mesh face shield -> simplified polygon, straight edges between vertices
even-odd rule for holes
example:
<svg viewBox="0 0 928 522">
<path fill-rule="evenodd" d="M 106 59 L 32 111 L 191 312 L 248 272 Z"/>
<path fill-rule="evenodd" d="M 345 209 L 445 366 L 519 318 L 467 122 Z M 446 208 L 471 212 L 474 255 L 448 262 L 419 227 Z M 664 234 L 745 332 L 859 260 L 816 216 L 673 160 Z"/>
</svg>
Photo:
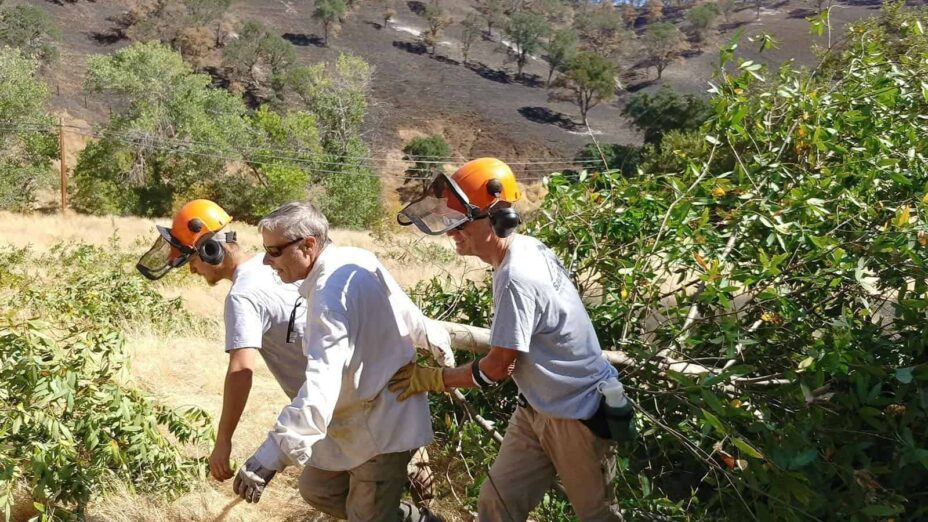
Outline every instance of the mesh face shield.
<svg viewBox="0 0 928 522">
<path fill-rule="evenodd" d="M 414 225 L 425 234 L 434 235 L 441 235 L 469 221 L 479 218 L 479 208 L 469 203 L 468 199 L 453 180 L 443 173 L 438 173 L 432 180 L 420 197 L 410 203 L 399 212 L 397 218 L 398 223 L 403 226 Z"/>
<path fill-rule="evenodd" d="M 183 266 L 195 251 L 194 249 L 183 245 L 176 241 L 167 228 L 158 225 L 159 236 L 153 245 L 140 259 L 136 266 L 137 270 L 144 276 L 151 280 L 160 279 L 172 269 Z"/>
</svg>

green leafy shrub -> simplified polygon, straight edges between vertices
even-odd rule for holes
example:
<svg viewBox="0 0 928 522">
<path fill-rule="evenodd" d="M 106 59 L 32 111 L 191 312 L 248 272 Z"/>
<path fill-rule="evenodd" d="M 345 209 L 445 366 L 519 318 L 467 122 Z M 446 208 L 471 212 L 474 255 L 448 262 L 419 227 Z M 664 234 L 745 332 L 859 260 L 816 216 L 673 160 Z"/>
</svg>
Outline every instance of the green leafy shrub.
<svg viewBox="0 0 928 522">
<path fill-rule="evenodd" d="M 405 182 L 420 180 L 420 184 L 424 186 L 428 184 L 431 174 L 443 167 L 438 162 L 450 160 L 451 151 L 450 146 L 441 134 L 422 137 L 415 137 L 406 144 L 403 149 L 404 156 L 402 160 L 413 162 L 412 166 L 406 169 L 405 174 L 407 178 Z"/>
<path fill-rule="evenodd" d="M 0 276 L 0 291 L 9 292 L 9 308 L 18 312 L 21 317 L 65 317 L 74 325 L 89 329 L 99 327 L 122 328 L 129 326 L 147 326 L 161 332 L 202 331 L 208 326 L 205 320 L 195 318 L 184 309 L 180 298 L 167 300 L 159 294 L 156 287 L 131 270 L 134 262 L 130 254 L 120 250 L 114 240 L 108 249 L 85 244 L 58 243 L 42 255 L 36 256 L 25 250 L 16 251 L 4 260 L 0 260 Z M 34 267 L 45 267 L 41 271 Z"/>
<path fill-rule="evenodd" d="M 51 119 L 44 106 L 48 96 L 47 86 L 37 77 L 38 61 L 25 55 L 20 50 L 4 46 L 0 51 L 0 119 L 3 123 L 0 133 L 0 209 L 13 210 L 27 210 L 35 203 L 37 190 L 52 186 L 50 171 L 51 159 L 58 154 L 57 140 L 49 132 Z"/>
<path fill-rule="evenodd" d="M 627 116 L 635 127 L 643 132 L 645 143 L 659 146 L 662 138 L 665 133 L 671 130 L 685 131 L 698 129 L 711 114 L 711 107 L 706 100 L 691 94 L 681 95 L 666 86 L 654 93 L 644 93 L 633 96 L 623 110 L 623 115 Z"/>
<path fill-rule="evenodd" d="M 14 487 L 21 482 L 28 486 L 39 513 L 33 520 L 50 521 L 79 519 L 87 503 L 121 481 L 140 493 L 174 494 L 188 490 L 192 478 L 203 475 L 205 459 L 188 457 L 182 450 L 183 445 L 206 442 L 211 433 L 209 416 L 198 408 L 172 410 L 156 404 L 139 392 L 120 383 L 119 376 L 126 362 L 122 336 L 118 331 L 106 327 L 60 334 L 48 324 L 35 320 L 20 324 L 0 318 L 0 452 L 0 509 L 9 521 Z"/>
<path fill-rule="evenodd" d="M 786 65 L 771 74 L 755 62 L 732 62 L 734 46 L 722 49 L 723 72 L 714 89 L 710 117 L 697 132 L 676 133 L 674 147 L 647 148 L 641 175 L 629 178 L 616 171 L 581 175 L 578 180 L 552 175 L 541 216 L 528 230 L 559 254 L 585 299 L 602 344 L 622 351 L 635 362 L 623 370 L 623 378 L 641 413 L 642 444 L 621 447 L 617 495 L 626 516 L 633 519 L 766 520 L 919 520 L 928 516 L 924 493 L 928 486 L 928 359 L 926 355 L 928 232 L 928 157 L 927 111 L 928 39 L 926 11 L 891 5 L 877 18 L 847 26 L 847 41 L 826 51 L 819 69 L 806 73 Z M 472 292 L 432 286 L 422 305 L 437 314 L 456 302 L 471 306 Z"/>
<path fill-rule="evenodd" d="M 159 404 L 126 383 L 128 356 L 121 331 L 128 327 L 148 326 L 161 332 L 194 331 L 205 326 L 182 309 L 180 299 L 165 300 L 154 287 L 126 266 L 130 256 L 119 249 L 115 241 L 107 248 L 86 245 L 58 244 L 42 255 L 33 254 L 27 247 L 0 252 L 0 296 L 8 306 L 0 320 L 0 510 L 9 521 L 14 491 L 19 485 L 26 485 L 39 513 L 32 520 L 80 520 L 87 502 L 122 484 L 139 493 L 172 495 L 184 492 L 205 469 L 205 459 L 188 456 L 190 446 L 207 442 L 211 434 L 211 420 L 201 408 L 172 409 Z"/>
</svg>

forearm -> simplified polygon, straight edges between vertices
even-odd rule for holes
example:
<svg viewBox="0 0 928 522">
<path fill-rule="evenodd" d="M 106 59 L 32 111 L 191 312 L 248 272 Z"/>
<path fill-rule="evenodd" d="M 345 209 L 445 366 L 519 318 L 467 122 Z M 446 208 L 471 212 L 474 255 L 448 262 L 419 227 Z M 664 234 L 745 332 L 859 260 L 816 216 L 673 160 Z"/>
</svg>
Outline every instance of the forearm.
<svg viewBox="0 0 928 522">
<path fill-rule="evenodd" d="M 474 388 L 478 386 L 473 382 L 471 365 L 474 363 L 467 363 L 467 364 L 454 368 L 448 368 L 444 369 L 442 375 L 444 384 L 446 389 L 459 388 Z"/>
<path fill-rule="evenodd" d="M 222 411 L 217 432 L 217 442 L 231 443 L 232 437 L 241 417 L 248 399 L 252 385 L 253 373 L 251 369 L 241 369 L 237 370 L 230 370 L 226 375 L 224 387 Z"/>
<path fill-rule="evenodd" d="M 474 380 L 474 365 L 477 364 L 481 373 L 486 380 L 494 383 L 503 381 L 509 378 L 514 371 L 516 353 L 513 351 L 494 347 L 487 356 L 467 364 L 454 368 L 443 369 L 442 378 L 446 389 L 459 388 L 471 388 L 480 387 Z"/>
</svg>

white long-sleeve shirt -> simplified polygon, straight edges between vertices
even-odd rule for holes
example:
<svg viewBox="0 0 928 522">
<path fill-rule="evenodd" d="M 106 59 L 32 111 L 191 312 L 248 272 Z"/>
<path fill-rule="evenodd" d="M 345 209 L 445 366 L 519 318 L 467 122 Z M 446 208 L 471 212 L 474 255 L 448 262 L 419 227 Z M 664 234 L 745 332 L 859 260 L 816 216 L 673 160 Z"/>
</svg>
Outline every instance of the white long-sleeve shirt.
<svg viewBox="0 0 928 522">
<path fill-rule="evenodd" d="M 326 470 L 339 471 L 352 469 L 380 454 L 416 449 L 429 443 L 433 438 L 427 396 L 421 393 L 401 402 L 385 386 L 397 370 L 415 358 L 414 345 L 427 345 L 427 322 L 419 310 L 373 254 L 363 249 L 330 245 L 324 249 L 299 290 L 306 301 L 307 316 L 303 350 L 307 356 L 306 381 L 290 405 L 284 408 L 268 437 L 254 454 L 263 467 L 280 470 L 289 465 L 309 465 Z"/>
</svg>

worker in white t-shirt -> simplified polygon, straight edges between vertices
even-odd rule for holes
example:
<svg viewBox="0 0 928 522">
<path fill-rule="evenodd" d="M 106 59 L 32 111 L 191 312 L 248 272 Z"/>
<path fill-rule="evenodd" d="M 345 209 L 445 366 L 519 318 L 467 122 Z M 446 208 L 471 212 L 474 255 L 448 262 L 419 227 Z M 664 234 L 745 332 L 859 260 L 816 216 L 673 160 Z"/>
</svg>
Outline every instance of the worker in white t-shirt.
<svg viewBox="0 0 928 522">
<path fill-rule="evenodd" d="M 486 356 L 461 367 L 441 369 L 407 365 L 391 381 L 390 388 L 411 399 L 419 393 L 460 388 L 489 387 L 512 376 L 520 391 L 519 404 L 511 418 L 498 454 L 478 494 L 479 521 L 524 521 L 558 476 L 580 521 L 615 521 L 621 519 L 613 505 L 611 479 L 615 471 L 611 437 L 595 429 L 605 401 L 597 386 L 617 379 L 617 371 L 604 359 L 592 322 L 568 274 L 552 251 L 533 237 L 513 233 L 521 220 L 512 205 L 520 196 L 515 178 L 508 165 L 494 158 L 481 158 L 464 164 L 450 177 L 440 172 L 421 197 L 400 211 L 400 224 L 413 224 L 426 234 L 446 234 L 454 240 L 458 255 L 475 255 L 493 268 L 493 314 L 490 337 L 491 349 Z"/>
<path fill-rule="evenodd" d="M 224 481 L 233 477 L 230 461 L 233 436 L 247 402 L 259 353 L 288 398 L 294 399 L 305 382 L 307 361 L 303 351 L 303 337 L 306 314 L 304 300 L 299 293 L 300 281 L 283 283 L 270 266 L 264 264 L 261 256 L 248 256 L 237 243 L 235 233 L 224 229 L 231 219 L 220 206 L 208 200 L 195 200 L 184 206 L 176 215 L 171 229 L 159 227 L 160 236 L 154 247 L 143 257 L 138 266 L 139 270 L 151 279 L 160 278 L 171 269 L 189 263 L 191 273 L 198 274 L 211 286 L 225 279 L 232 282 L 224 305 L 225 349 L 230 356 L 224 384 L 222 409 L 215 444 L 209 459 L 210 475 L 217 480 Z M 415 457 L 410 469 L 414 502 L 425 512 L 430 499 L 431 475 L 424 447 Z"/>
<path fill-rule="evenodd" d="M 236 475 L 233 490 L 248 501 L 257 503 L 270 480 L 288 465 L 304 466 L 298 487 L 305 501 L 327 514 L 351 521 L 435 520 L 427 510 L 414 510 L 400 501 L 407 484 L 407 467 L 415 451 L 430 442 L 433 437 L 427 397 L 423 394 L 402 403 L 386 384 L 397 370 L 416 358 L 415 346 L 431 348 L 431 355 L 444 364 L 453 365 L 448 332 L 429 322 L 373 254 L 363 249 L 337 246 L 328 240 L 328 221 L 309 203 L 290 203 L 272 212 L 259 223 L 266 253 L 264 260 L 285 284 L 301 281 L 298 293 L 305 299 L 306 331 L 303 341 L 305 383 L 288 406 L 284 407 L 272 431 Z"/>
</svg>

